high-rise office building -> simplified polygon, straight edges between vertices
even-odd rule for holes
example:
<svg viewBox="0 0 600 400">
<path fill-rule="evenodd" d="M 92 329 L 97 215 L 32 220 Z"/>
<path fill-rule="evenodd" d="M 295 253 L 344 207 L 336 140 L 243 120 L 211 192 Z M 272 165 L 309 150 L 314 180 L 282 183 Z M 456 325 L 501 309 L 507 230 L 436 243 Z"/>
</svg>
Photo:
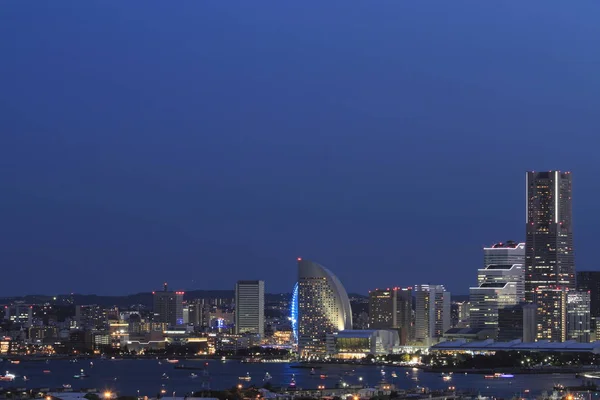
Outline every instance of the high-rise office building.
<svg viewBox="0 0 600 400">
<path fill-rule="evenodd" d="M 549 340 L 555 342 L 564 342 L 567 338 L 567 290 L 563 288 L 542 288 L 536 290 L 535 295 L 537 307 L 537 340 Z"/>
<path fill-rule="evenodd" d="M 164 283 L 162 291 L 153 292 L 153 309 L 154 315 L 153 322 L 167 324 L 170 326 L 182 325 L 184 323 L 183 318 L 183 298 L 184 292 L 179 291 L 173 292 L 168 290 L 168 284 Z"/>
<path fill-rule="evenodd" d="M 451 326 L 451 294 L 445 290 L 444 286 L 440 285 L 415 285 L 415 340 L 416 340 L 428 346 L 438 341 Z"/>
<path fill-rule="evenodd" d="M 397 292 L 393 289 L 376 289 L 369 292 L 369 329 L 390 329 L 397 325 Z"/>
<path fill-rule="evenodd" d="M 590 313 L 592 318 L 600 318 L 600 271 L 577 271 L 577 291 L 589 292 L 590 298 Z"/>
<path fill-rule="evenodd" d="M 412 287 L 404 288 L 397 287 L 385 289 L 376 289 L 369 292 L 369 328 L 374 329 L 398 329 L 401 344 L 405 345 L 408 341 L 412 340 Z"/>
<path fill-rule="evenodd" d="M 494 244 L 490 247 L 484 247 L 483 251 L 484 257 L 483 268 L 478 270 L 478 285 L 485 283 L 507 283 L 512 282 L 516 285 L 517 297 L 513 303 L 515 304 L 524 300 L 525 292 L 525 243 L 519 243 L 512 241 L 507 241 Z"/>
<path fill-rule="evenodd" d="M 326 335 L 352 328 L 352 312 L 347 293 L 339 279 L 330 271 L 319 264 L 298 258 L 298 348 L 301 358 L 321 358 L 327 355 L 326 346 Z"/>
<path fill-rule="evenodd" d="M 589 343 L 591 334 L 590 317 L 590 292 L 585 292 L 571 291 L 567 293 L 567 339 L 583 343 Z"/>
<path fill-rule="evenodd" d="M 264 327 L 265 323 L 264 312 L 264 281 L 257 280 L 253 281 L 237 281 L 235 292 L 235 330 L 236 334 L 247 334 L 245 333 L 258 334 L 262 338 L 264 335 Z"/>
<path fill-rule="evenodd" d="M 498 326 L 499 310 L 505 307 L 518 304 L 517 286 L 515 282 L 493 282 L 491 283 L 483 283 L 476 287 L 471 287 L 469 298 L 470 308 L 469 323 L 470 328 L 481 329 L 489 329 L 497 332 Z M 491 333 L 492 338 L 496 336 L 496 333 Z"/>
<path fill-rule="evenodd" d="M 491 329 L 493 338 L 497 333 L 500 309 L 518 304 L 524 300 L 524 276 L 525 244 L 512 241 L 495 243 L 490 247 L 484 247 L 483 251 L 484 257 L 484 267 L 478 270 L 478 286 L 470 288 L 470 314 L 469 327 L 479 329 Z"/>
<path fill-rule="evenodd" d="M 538 340 L 566 340 L 566 326 L 558 326 L 566 323 L 566 294 L 562 295 L 560 291 L 575 289 L 575 275 L 572 220 L 572 177 L 569 172 L 548 171 L 544 172 L 528 172 L 526 178 L 526 263 L 525 295 L 528 302 L 538 303 Z M 557 309 L 552 307 L 562 307 Z"/>
</svg>

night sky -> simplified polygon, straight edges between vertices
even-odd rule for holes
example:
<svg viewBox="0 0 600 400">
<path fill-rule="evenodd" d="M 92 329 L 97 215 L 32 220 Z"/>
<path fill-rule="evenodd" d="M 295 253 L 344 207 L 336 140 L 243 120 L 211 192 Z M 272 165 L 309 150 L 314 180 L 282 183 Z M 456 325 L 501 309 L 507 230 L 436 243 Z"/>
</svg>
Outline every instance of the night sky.
<svg viewBox="0 0 600 400">
<path fill-rule="evenodd" d="M 298 256 L 318 261 L 336 273 L 349 291 L 366 293 L 371 288 L 422 283 L 444 284 L 453 292 L 465 295 L 476 282 L 476 269 L 482 265 L 482 246 L 509 239 L 525 240 L 525 171 L 555 169 L 573 171 L 576 268 L 600 269 L 597 256 L 600 146 L 600 1 L 303 1 L 35 1 L 6 0 L 0 8 L 0 267 L 0 295 L 79 293 L 122 294 L 159 289 L 164 279 L 175 289 L 232 289 L 237 279 L 265 279 L 267 292 L 292 291 Z"/>
</svg>

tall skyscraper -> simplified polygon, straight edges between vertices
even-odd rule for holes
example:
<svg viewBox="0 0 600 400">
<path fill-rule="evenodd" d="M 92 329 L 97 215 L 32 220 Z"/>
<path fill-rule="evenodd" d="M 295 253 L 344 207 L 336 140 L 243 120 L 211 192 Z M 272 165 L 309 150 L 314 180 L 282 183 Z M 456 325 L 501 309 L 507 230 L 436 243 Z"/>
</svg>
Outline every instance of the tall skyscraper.
<svg viewBox="0 0 600 400">
<path fill-rule="evenodd" d="M 570 172 L 548 171 L 546 172 L 528 172 L 526 178 L 527 201 L 526 228 L 526 258 L 525 297 L 528 302 L 538 303 L 538 340 L 564 341 L 566 337 L 566 291 L 575 290 L 575 273 L 572 224 L 572 182 Z"/>
<path fill-rule="evenodd" d="M 347 293 L 340 281 L 331 271 L 316 263 L 298 258 L 298 346 L 299 353 L 302 358 L 321 358 L 327 355 L 326 346 L 326 335 L 347 329 L 352 329 L 352 312 Z"/>
<path fill-rule="evenodd" d="M 518 304 L 524 300 L 524 276 L 525 244 L 512 241 L 504 243 L 498 243 L 483 249 L 484 257 L 484 268 L 478 270 L 478 287 L 470 287 L 470 328 L 491 329 L 497 333 L 500 309 Z"/>
<path fill-rule="evenodd" d="M 483 269 L 478 269 L 478 285 L 486 283 L 515 283 L 517 297 L 511 304 L 515 304 L 524 300 L 525 294 L 525 243 L 519 243 L 512 241 L 507 241 L 494 244 L 490 247 L 484 247 L 483 252 L 484 258 Z"/>
<path fill-rule="evenodd" d="M 451 326 L 451 294 L 445 290 L 444 286 L 440 285 L 415 285 L 415 339 L 420 342 L 426 345 L 430 345 L 438 341 Z"/>
<path fill-rule="evenodd" d="M 526 184 L 527 190 L 526 252 L 526 277 L 525 288 L 527 301 L 531 302 L 535 301 L 536 289 L 557 288 L 575 289 L 575 274 L 572 223 L 572 181 L 570 172 L 550 171 L 547 172 L 528 172 Z"/>
<path fill-rule="evenodd" d="M 567 338 L 567 290 L 563 288 L 541 288 L 536 290 L 535 295 L 536 303 L 538 307 L 537 312 L 537 340 L 549 340 L 555 342 L 564 342 Z"/>
<path fill-rule="evenodd" d="M 404 288 L 396 287 L 385 289 L 376 289 L 369 292 L 369 327 L 372 329 L 398 329 L 402 346 L 412 339 L 412 288 Z"/>
<path fill-rule="evenodd" d="M 170 326 L 183 325 L 183 298 L 184 292 L 179 291 L 175 292 L 169 291 L 167 283 L 164 283 L 162 291 L 153 292 L 153 300 L 154 322 L 167 324 Z"/>
<path fill-rule="evenodd" d="M 591 334 L 590 317 L 590 292 L 569 291 L 567 295 L 567 338 L 582 343 L 589 343 Z"/>
<path fill-rule="evenodd" d="M 264 281 L 257 280 L 255 281 L 246 281 L 237 281 L 235 292 L 235 330 L 236 334 L 246 334 L 244 333 L 258 334 L 262 338 L 264 335 L 264 326 L 265 322 L 264 315 Z"/>
<path fill-rule="evenodd" d="M 394 289 L 376 289 L 369 292 L 369 328 L 374 329 L 389 329 L 393 327 L 397 324 L 397 293 Z"/>
</svg>

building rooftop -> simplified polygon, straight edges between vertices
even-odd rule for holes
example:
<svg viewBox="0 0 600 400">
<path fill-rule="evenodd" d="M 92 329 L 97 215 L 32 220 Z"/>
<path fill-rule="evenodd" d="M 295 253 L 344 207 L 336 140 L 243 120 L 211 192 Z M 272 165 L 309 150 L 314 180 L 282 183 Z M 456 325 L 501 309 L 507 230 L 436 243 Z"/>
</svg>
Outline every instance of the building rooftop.
<svg viewBox="0 0 600 400">
<path fill-rule="evenodd" d="M 584 343 L 579 343 L 574 341 L 558 342 L 541 341 L 524 343 L 519 340 L 507 342 L 496 342 L 491 339 L 480 341 L 467 342 L 465 339 L 441 342 L 431 347 L 430 350 L 447 351 L 536 351 L 559 352 L 585 352 L 600 353 L 600 342 Z"/>
<path fill-rule="evenodd" d="M 509 241 L 496 243 L 491 246 L 491 248 L 516 248 L 520 245 L 518 244 L 520 243 L 510 240 Z"/>
</svg>

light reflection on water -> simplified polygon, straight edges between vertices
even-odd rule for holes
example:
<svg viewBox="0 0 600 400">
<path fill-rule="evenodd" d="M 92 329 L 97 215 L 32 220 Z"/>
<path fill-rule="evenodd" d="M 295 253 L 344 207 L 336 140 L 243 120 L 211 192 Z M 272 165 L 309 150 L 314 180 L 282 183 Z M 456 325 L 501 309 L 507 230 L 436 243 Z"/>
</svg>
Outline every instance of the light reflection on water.
<svg viewBox="0 0 600 400">
<path fill-rule="evenodd" d="M 270 383 L 274 386 L 288 386 L 294 377 L 298 388 L 315 389 L 320 385 L 331 387 L 338 383 L 375 385 L 383 379 L 401 389 L 424 387 L 432 389 L 441 389 L 453 386 L 460 390 L 469 390 L 486 395 L 509 397 L 522 394 L 528 389 L 532 395 L 545 391 L 551 392 L 554 384 L 573 385 L 581 384 L 581 380 L 570 374 L 516 375 L 512 378 L 500 379 L 486 379 L 481 374 L 452 374 L 451 380 L 444 380 L 439 373 L 429 373 L 413 368 L 341 365 L 323 365 L 312 373 L 310 369 L 294 368 L 288 363 L 240 363 L 236 361 L 198 360 L 179 362 L 187 366 L 201 368 L 208 362 L 208 377 L 199 370 L 174 369 L 174 365 L 156 360 L 94 360 L 94 365 L 82 360 L 77 363 L 62 361 L 40 362 L 23 362 L 19 365 L 0 363 L 0 370 L 17 374 L 15 382 L 0 382 L 3 387 L 37 388 L 44 387 L 56 388 L 69 383 L 74 390 L 89 388 L 118 390 L 123 394 L 135 394 L 140 389 L 140 394 L 154 396 L 162 387 L 169 393 L 175 391 L 181 394 L 201 390 L 204 383 L 214 390 L 230 388 L 238 384 L 262 386 L 267 372 L 272 376 Z M 89 377 L 84 379 L 73 378 L 82 368 Z M 237 379 L 247 375 L 252 379 L 248 382 Z M 163 374 L 168 375 L 169 379 L 162 379 Z M 42 370 L 51 370 L 48 375 Z M 22 379 L 27 375 L 28 381 Z"/>
</svg>

